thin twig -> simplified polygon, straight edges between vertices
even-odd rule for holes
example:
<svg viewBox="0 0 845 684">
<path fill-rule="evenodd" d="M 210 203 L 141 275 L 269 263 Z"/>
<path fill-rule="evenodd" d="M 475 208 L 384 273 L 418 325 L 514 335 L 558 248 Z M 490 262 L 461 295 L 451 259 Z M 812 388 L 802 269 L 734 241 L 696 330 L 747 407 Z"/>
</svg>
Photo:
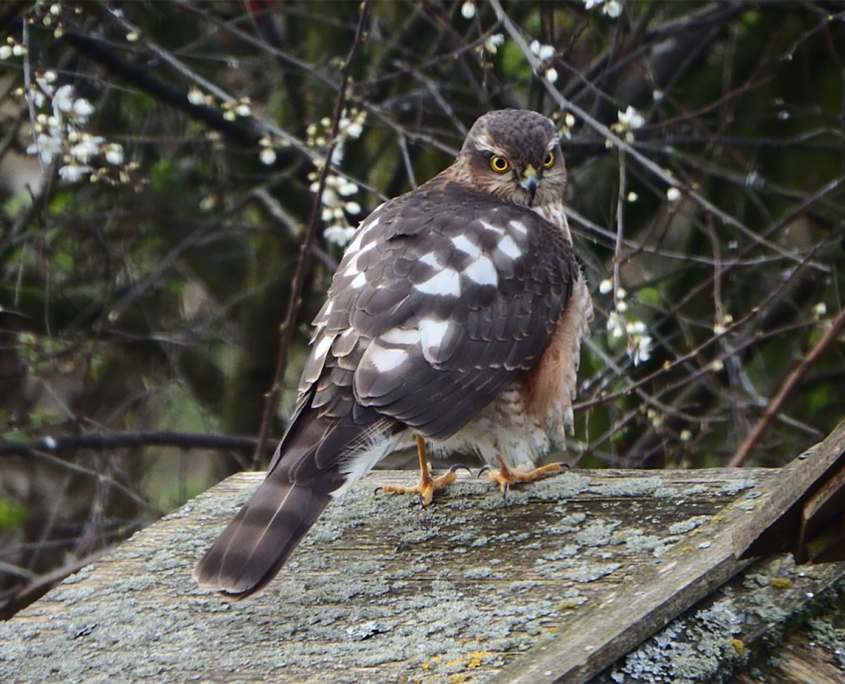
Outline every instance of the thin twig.
<svg viewBox="0 0 845 684">
<path fill-rule="evenodd" d="M 296 320 L 302 303 L 302 292 L 307 271 L 310 249 L 321 217 L 322 199 L 327 177 L 332 167 L 332 156 L 338 142 L 340 122 L 346 105 L 351 67 L 360 47 L 365 39 L 365 32 L 370 12 L 371 0 L 365 0 L 361 6 L 358 23 L 353 41 L 341 71 L 341 79 L 332 120 L 331 139 L 320 174 L 309 221 L 301 246 L 295 274 L 292 282 L 286 317 L 281 327 L 278 357 L 272 385 L 265 397 L 265 408 L 262 418 L 257 446 L 253 456 L 252 469 L 258 469 L 268 440 L 273 418 L 281 391 Z"/>
<path fill-rule="evenodd" d="M 835 341 L 845 325 L 845 308 L 843 308 L 832 322 L 830 327 L 813 348 L 798 364 L 789 374 L 775 395 L 768 404 L 763 414 L 729 462 L 727 466 L 736 467 L 744 465 L 756 445 L 782 408 L 784 404 L 798 384 L 827 348 Z"/>
<path fill-rule="evenodd" d="M 49 437 L 32 440 L 8 441 L 0 441 L 0 457 L 16 455 L 30 457 L 38 452 L 56 455 L 84 450 L 95 451 L 111 451 L 117 449 L 133 448 L 154 446 L 163 447 L 177 447 L 181 449 L 209 449 L 252 453 L 256 446 L 256 440 L 246 437 L 200 433 L 189 433 L 165 431 L 138 431 L 102 435 L 98 434 Z"/>
<path fill-rule="evenodd" d="M 626 167 L 625 160 L 626 158 L 624 150 L 620 150 L 619 155 L 619 185 L 617 203 L 617 228 L 614 257 L 613 272 L 613 287 L 614 307 L 618 312 L 619 306 L 619 293 L 622 286 L 620 273 L 624 240 L 624 209 L 626 198 Z"/>
</svg>

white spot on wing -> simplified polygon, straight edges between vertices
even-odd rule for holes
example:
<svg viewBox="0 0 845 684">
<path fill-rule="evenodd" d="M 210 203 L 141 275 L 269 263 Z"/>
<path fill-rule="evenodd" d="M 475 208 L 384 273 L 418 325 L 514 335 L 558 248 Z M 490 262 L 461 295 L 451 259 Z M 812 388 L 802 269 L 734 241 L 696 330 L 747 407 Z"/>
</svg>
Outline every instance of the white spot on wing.
<svg viewBox="0 0 845 684">
<path fill-rule="evenodd" d="M 423 263 L 439 270 L 442 266 L 436 254 L 432 253 L 427 253 L 421 257 L 420 257 L 419 261 Z"/>
<path fill-rule="evenodd" d="M 487 256 L 482 256 L 467 265 L 463 272 L 469 279 L 479 285 L 496 287 L 498 284 L 498 274 L 494 264 Z"/>
<path fill-rule="evenodd" d="M 436 274 L 427 280 L 419 284 L 414 286 L 417 291 L 424 294 L 428 294 L 444 296 L 459 297 L 461 293 L 460 284 L 460 274 L 452 268 L 446 268 Z"/>
<path fill-rule="evenodd" d="M 505 231 L 502 227 L 495 225 L 489 223 L 483 220 L 480 221 L 480 222 L 484 230 L 491 231 L 496 233 L 500 235 L 503 235 Z"/>
<path fill-rule="evenodd" d="M 356 232 L 353 240 L 347 248 L 346 253 L 352 253 L 360 249 L 364 236 L 378 225 L 380 219 L 378 217 L 368 223 L 366 219 L 361 223 Z M 370 215 L 372 216 L 382 207 L 380 206 Z"/>
<path fill-rule="evenodd" d="M 313 349 L 313 358 L 320 359 L 325 357 L 333 341 L 334 337 L 333 335 L 327 335 L 322 338 Z"/>
<path fill-rule="evenodd" d="M 524 235 L 527 234 L 528 230 L 526 226 L 521 222 L 516 220 L 512 220 L 508 223 L 512 229 Z"/>
<path fill-rule="evenodd" d="M 516 259 L 522 256 L 522 252 L 514 240 L 510 236 L 506 235 L 499 242 L 497 246 L 500 251 L 507 256 L 513 259 Z"/>
<path fill-rule="evenodd" d="M 420 331 L 413 329 L 405 330 L 398 328 L 393 328 L 380 336 L 380 340 L 391 344 L 404 345 L 410 346 L 416 344 L 420 339 Z"/>
<path fill-rule="evenodd" d="M 372 364 L 378 372 L 385 373 L 394 370 L 399 367 L 407 361 L 409 357 L 408 352 L 403 349 L 387 349 L 378 345 L 374 345 L 368 349 L 367 356 Z"/>
<path fill-rule="evenodd" d="M 465 235 L 459 235 L 458 236 L 451 238 L 451 240 L 455 248 L 475 258 L 481 256 L 482 252 L 480 248 L 469 240 Z"/>
<path fill-rule="evenodd" d="M 438 320 L 427 318 L 420 319 L 419 327 L 423 352 L 427 360 L 432 361 L 430 357 L 442 344 L 447 335 L 452 324 L 447 320 Z"/>
<path fill-rule="evenodd" d="M 361 256 L 372 250 L 377 245 L 374 241 L 364 246 L 354 254 L 352 250 L 347 252 L 347 255 L 351 257 L 349 261 L 343 270 L 343 275 L 351 277 L 358 274 L 360 270 L 359 263 Z"/>
<path fill-rule="evenodd" d="M 356 289 L 363 287 L 366 283 L 366 277 L 364 273 L 359 273 L 355 278 L 350 284 L 351 287 Z"/>
</svg>

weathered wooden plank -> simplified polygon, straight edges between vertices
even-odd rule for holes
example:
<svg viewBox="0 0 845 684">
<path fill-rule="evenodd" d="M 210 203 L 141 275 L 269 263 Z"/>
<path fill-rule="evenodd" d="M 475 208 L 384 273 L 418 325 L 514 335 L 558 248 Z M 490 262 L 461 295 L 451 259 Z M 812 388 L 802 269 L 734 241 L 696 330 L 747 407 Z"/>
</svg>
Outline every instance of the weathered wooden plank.
<svg viewBox="0 0 845 684">
<path fill-rule="evenodd" d="M 463 479 L 424 510 L 407 498 L 374 494 L 375 486 L 391 481 L 413 481 L 413 473 L 376 473 L 332 505 L 277 580 L 255 598 L 237 604 L 195 590 L 190 578 L 191 565 L 260 479 L 258 474 L 237 475 L 136 536 L 102 560 L 78 574 L 0 628 L 0 681 L 99 681 L 151 677 L 224 681 L 454 681 L 490 679 L 512 663 L 518 670 L 536 657 L 528 650 L 550 635 L 563 634 L 567 640 L 582 639 L 580 615 L 638 602 L 642 587 L 630 582 L 642 567 L 669 579 L 678 565 L 710 563 L 714 546 L 722 550 L 726 520 L 749 514 L 778 471 L 726 469 L 722 470 L 657 472 L 603 471 L 565 473 L 503 496 L 484 480 Z M 707 592 L 717 580 L 703 583 L 698 592 Z"/>
<path fill-rule="evenodd" d="M 798 562 L 805 562 L 812 556 L 824 560 L 845 560 L 845 552 L 836 536 L 845 533 L 842 516 L 845 509 L 845 421 L 822 442 L 801 455 L 786 469 L 778 487 L 761 505 L 752 518 L 734 531 L 735 554 L 742 557 L 791 551 Z M 819 537 L 826 538 L 820 548 L 814 551 L 812 542 Z"/>
<path fill-rule="evenodd" d="M 792 548 L 791 539 L 799 536 L 802 503 L 824 484 L 825 477 L 841 459 L 845 443 L 845 422 L 818 446 L 781 470 L 778 475 L 755 489 L 753 502 L 739 500 L 725 507 L 709 524 L 695 531 L 674 548 L 669 562 L 661 566 L 645 566 L 629 574 L 616 588 L 605 593 L 568 625 L 567 634 L 549 637 L 546 642 L 533 648 L 527 664 L 514 664 L 500 672 L 499 680 L 510 682 L 578 682 L 587 680 L 731 578 L 749 563 L 737 559 L 760 535 L 772 539 L 771 526 L 775 524 L 775 532 L 784 536 L 775 545 L 778 550 Z M 796 517 L 787 527 L 783 521 Z M 744 533 L 751 529 L 751 537 Z"/>
<path fill-rule="evenodd" d="M 836 666 L 835 656 L 831 652 L 815 654 L 819 665 L 810 675 L 810 664 L 797 659 L 789 664 L 790 644 L 802 643 L 800 631 L 816 631 L 815 620 L 807 625 L 808 612 L 824 610 L 826 605 L 837 604 L 845 587 L 845 563 L 808 566 L 798 566 L 789 555 L 777 555 L 756 561 L 684 614 L 653 635 L 591 681 L 598 683 L 652 681 L 688 681 L 699 682 L 736 681 L 770 683 L 785 675 L 784 681 L 828 681 L 832 671 L 837 673 L 836 682 L 845 681 L 845 669 Z M 802 679 L 788 678 L 795 668 L 805 670 L 809 676 Z M 833 652 L 837 645 L 831 641 L 825 645 Z M 759 673 L 764 666 L 768 673 L 764 676 Z"/>
</svg>

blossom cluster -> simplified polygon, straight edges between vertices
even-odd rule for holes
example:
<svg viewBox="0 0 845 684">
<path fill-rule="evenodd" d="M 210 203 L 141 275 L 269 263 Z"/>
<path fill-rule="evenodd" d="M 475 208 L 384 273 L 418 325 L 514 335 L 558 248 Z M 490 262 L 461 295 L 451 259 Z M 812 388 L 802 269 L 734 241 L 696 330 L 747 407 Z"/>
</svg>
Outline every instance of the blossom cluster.
<svg viewBox="0 0 845 684">
<path fill-rule="evenodd" d="M 572 129 L 576 123 L 576 119 L 572 113 L 567 112 L 564 116 L 562 125 L 559 128 L 561 135 L 567 139 L 572 139 Z"/>
<path fill-rule="evenodd" d="M 52 164 L 56 160 L 60 160 L 59 175 L 64 181 L 72 183 L 88 177 L 92 180 L 103 180 L 114 183 L 130 181 L 127 169 L 124 165 L 124 151 L 119 143 L 109 142 L 101 136 L 94 135 L 84 130 L 95 110 L 92 104 L 85 98 L 76 96 L 73 86 L 69 84 L 56 86 L 57 76 L 52 70 L 35 74 L 33 85 L 25 95 L 35 114 L 33 125 L 33 143 L 27 147 L 27 154 L 36 155 L 44 165 Z"/>
<path fill-rule="evenodd" d="M 633 107 L 629 105 L 625 111 L 618 111 L 618 121 L 609 127 L 619 135 L 624 135 L 625 139 L 628 143 L 634 143 L 634 137 L 633 131 L 643 126 L 645 122 L 644 117 Z"/>
<path fill-rule="evenodd" d="M 651 356 L 653 342 L 645 322 L 635 319 L 629 319 L 628 315 L 627 292 L 621 287 L 617 287 L 614 294 L 615 308 L 609 314 L 606 327 L 612 342 L 625 336 L 627 353 L 636 367 L 649 360 Z M 614 286 L 612 280 L 606 279 L 600 283 L 599 290 L 602 294 L 610 293 Z"/>
<path fill-rule="evenodd" d="M 621 2 L 618 0 L 584 0 L 585 8 L 588 11 L 596 7 L 600 6 L 603 13 L 612 18 L 617 18 L 621 12 Z"/>
<path fill-rule="evenodd" d="M 351 197 L 360 190 L 356 183 L 339 174 L 330 173 L 326 175 L 325 185 L 320 199 L 322 206 L 322 219 L 326 226 L 324 233 L 326 240 L 341 247 L 345 246 L 351 239 L 355 229 L 349 222 L 347 216 L 360 214 L 362 210 L 360 204 Z M 339 122 L 338 133 L 332 153 L 331 164 L 337 168 L 342 164 L 347 140 L 359 138 L 363 132 L 363 126 L 366 120 L 366 112 L 353 110 L 343 113 Z M 306 141 L 309 147 L 322 148 L 327 147 L 331 132 L 331 120 L 325 117 L 317 124 L 310 124 L 306 131 L 307 137 Z M 315 163 L 315 170 L 310 173 L 308 177 L 312 182 L 309 189 L 315 193 L 319 190 L 319 175 L 322 168 L 322 163 Z"/>
<path fill-rule="evenodd" d="M 555 83 L 558 79 L 558 71 L 552 66 L 556 55 L 556 49 L 551 45 L 542 44 L 537 40 L 533 40 L 530 46 L 532 52 L 541 61 L 537 69 L 537 73 L 542 76 L 550 83 Z"/>
</svg>

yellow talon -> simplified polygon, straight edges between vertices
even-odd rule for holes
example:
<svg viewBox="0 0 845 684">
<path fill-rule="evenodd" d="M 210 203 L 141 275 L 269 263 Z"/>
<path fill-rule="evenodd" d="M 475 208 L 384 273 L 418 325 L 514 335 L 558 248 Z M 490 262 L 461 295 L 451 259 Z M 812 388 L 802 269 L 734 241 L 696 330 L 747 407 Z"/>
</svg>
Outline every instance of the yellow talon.
<svg viewBox="0 0 845 684">
<path fill-rule="evenodd" d="M 558 463 L 552 463 L 527 472 L 523 472 L 518 470 L 510 470 L 503 463 L 499 469 L 492 469 L 488 472 L 488 476 L 491 481 L 498 483 L 504 492 L 509 486 L 519 482 L 530 482 L 550 474 L 556 473 L 565 470 L 564 466 Z"/>
<path fill-rule="evenodd" d="M 386 485 L 380 488 L 383 493 L 392 494 L 419 494 L 422 506 L 427 506 L 432 502 L 434 494 L 437 490 L 445 487 L 457 480 L 457 473 L 452 470 L 436 478 L 431 477 L 431 466 L 427 459 L 427 453 L 425 443 L 422 437 L 415 435 L 420 466 L 420 478 L 418 484 L 412 487 L 408 487 L 396 485 Z"/>
</svg>

